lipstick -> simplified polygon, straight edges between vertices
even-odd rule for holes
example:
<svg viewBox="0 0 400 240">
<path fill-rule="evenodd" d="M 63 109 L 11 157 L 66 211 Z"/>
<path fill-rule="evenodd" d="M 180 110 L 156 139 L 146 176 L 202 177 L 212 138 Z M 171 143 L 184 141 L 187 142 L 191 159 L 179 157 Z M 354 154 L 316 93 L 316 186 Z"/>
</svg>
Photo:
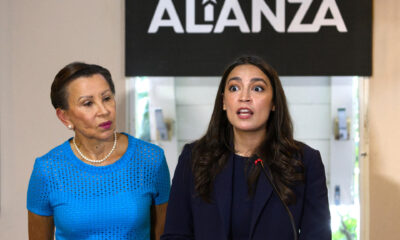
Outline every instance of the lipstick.
<svg viewBox="0 0 400 240">
<path fill-rule="evenodd" d="M 106 121 L 108 122 L 104 122 L 99 125 L 99 127 L 103 128 L 104 129 L 109 129 L 111 127 L 112 123 L 112 121 Z"/>
</svg>

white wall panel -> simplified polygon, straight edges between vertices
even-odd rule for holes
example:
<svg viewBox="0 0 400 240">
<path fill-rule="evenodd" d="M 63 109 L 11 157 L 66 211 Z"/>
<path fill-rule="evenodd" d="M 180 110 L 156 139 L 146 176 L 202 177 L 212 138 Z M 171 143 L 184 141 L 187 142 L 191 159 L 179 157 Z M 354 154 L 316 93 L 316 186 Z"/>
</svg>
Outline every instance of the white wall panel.
<svg viewBox="0 0 400 240">
<path fill-rule="evenodd" d="M 202 78 L 198 77 L 177 77 L 176 80 L 175 90 L 176 92 L 176 103 L 179 107 L 179 105 L 201 105 L 208 104 L 213 105 L 215 100 L 216 95 L 219 82 L 219 78 L 215 77 L 206 77 Z"/>
<path fill-rule="evenodd" d="M 330 104 L 330 77 L 281 77 L 281 81 L 289 104 L 323 104 L 321 103 Z"/>
<path fill-rule="evenodd" d="M 332 126 L 332 122 L 330 116 L 330 105 L 325 104 L 307 105 L 303 105 L 298 104 L 294 105 L 290 105 L 289 108 L 294 125 L 294 134 L 295 138 L 310 139 L 329 139 L 330 137 Z"/>
<path fill-rule="evenodd" d="M 213 105 L 183 105 L 177 107 L 177 113 L 178 139 L 180 140 L 189 141 L 200 138 L 206 131 L 212 113 Z"/>
</svg>

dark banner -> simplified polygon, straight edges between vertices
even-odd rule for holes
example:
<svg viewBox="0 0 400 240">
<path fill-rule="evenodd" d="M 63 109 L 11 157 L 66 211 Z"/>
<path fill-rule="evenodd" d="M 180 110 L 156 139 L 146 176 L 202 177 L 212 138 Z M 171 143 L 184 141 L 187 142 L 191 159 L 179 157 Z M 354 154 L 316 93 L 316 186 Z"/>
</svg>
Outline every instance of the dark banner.
<svg viewBox="0 0 400 240">
<path fill-rule="evenodd" d="M 225 67 L 237 57 L 244 54 L 254 54 L 262 57 L 276 69 L 280 75 L 288 76 L 315 75 L 350 75 L 367 76 L 371 75 L 372 29 L 372 17 L 371 0 L 204 0 L 126 0 L 126 76 L 216 76 L 221 75 Z"/>
</svg>

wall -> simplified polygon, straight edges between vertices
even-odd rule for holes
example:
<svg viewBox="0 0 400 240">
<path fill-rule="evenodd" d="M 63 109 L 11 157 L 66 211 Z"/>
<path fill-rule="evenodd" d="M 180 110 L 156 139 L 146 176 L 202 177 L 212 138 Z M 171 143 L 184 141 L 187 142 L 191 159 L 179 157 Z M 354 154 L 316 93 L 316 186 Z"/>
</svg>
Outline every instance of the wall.
<svg viewBox="0 0 400 240">
<path fill-rule="evenodd" d="M 113 75 L 117 91 L 117 99 L 118 125 L 120 130 L 124 130 L 125 122 L 125 116 L 124 95 L 125 91 L 124 70 L 124 8 L 123 1 L 99 0 L 60 0 L 56 1 L 50 0 L 35 1 L 23 0 L 0 0 L 0 7 L 0 63 L 1 99 L 0 132 L 1 136 L 0 163 L 0 239 L 27 239 L 27 231 L 26 190 L 35 157 L 40 156 L 72 135 L 58 120 L 50 103 L 49 92 L 50 86 L 56 72 L 69 62 L 78 60 L 103 65 L 109 69 Z"/>
<path fill-rule="evenodd" d="M 370 188 L 370 218 L 370 240 L 376 240 L 384 239 L 386 240 L 399 239 L 400 205 L 400 161 L 399 150 L 400 128 L 400 77 L 399 73 L 400 65 L 400 1 L 396 0 L 375 0 L 373 3 L 374 12 L 373 31 L 373 75 L 370 80 L 369 105 L 368 115 L 369 127 L 369 142 L 370 150 L 369 154 Z"/>
</svg>

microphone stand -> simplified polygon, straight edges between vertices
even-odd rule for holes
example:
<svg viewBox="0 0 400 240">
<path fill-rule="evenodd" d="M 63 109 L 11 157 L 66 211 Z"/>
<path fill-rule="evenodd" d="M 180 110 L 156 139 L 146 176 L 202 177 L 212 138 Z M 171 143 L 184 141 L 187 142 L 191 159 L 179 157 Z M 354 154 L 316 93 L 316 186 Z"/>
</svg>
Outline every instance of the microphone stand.
<svg viewBox="0 0 400 240">
<path fill-rule="evenodd" d="M 291 224 L 293 233 L 294 240 L 298 240 L 298 236 L 296 228 L 294 219 L 292 214 L 287 205 L 283 200 L 274 183 L 271 172 L 268 174 L 264 166 L 263 162 L 259 157 L 258 159 L 254 161 L 254 164 L 261 167 L 262 171 L 267 178 L 273 189 L 276 193 L 285 209 L 287 212 L 290 219 Z"/>
</svg>

